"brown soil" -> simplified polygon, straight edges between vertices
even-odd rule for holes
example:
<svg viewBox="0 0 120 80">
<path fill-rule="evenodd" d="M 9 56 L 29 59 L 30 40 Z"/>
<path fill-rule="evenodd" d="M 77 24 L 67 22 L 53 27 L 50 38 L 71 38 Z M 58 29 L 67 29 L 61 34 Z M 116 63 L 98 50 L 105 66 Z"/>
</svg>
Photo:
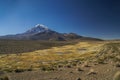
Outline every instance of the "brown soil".
<svg viewBox="0 0 120 80">
<path fill-rule="evenodd" d="M 80 64 L 80 65 L 69 68 L 59 68 L 58 70 L 54 71 L 29 71 L 21 73 L 11 73 L 9 74 L 10 80 L 81 80 L 79 79 L 84 80 L 113 80 L 113 78 L 114 74 L 118 71 L 120 71 L 120 67 L 116 67 L 114 62 L 107 62 L 109 63 L 101 64 L 89 63 L 89 66 L 88 67 L 81 67 L 81 66 L 84 64 Z M 77 68 L 80 67 L 82 68 L 81 69 L 81 71 L 78 71 Z M 95 71 L 91 72 L 90 71 L 91 69 Z"/>
</svg>

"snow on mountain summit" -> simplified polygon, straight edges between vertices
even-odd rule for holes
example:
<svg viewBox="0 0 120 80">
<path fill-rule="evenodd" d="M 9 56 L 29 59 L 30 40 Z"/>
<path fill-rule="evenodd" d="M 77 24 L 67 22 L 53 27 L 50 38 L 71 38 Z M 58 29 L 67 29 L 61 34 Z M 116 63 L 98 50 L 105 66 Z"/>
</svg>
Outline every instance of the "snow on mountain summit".
<svg viewBox="0 0 120 80">
<path fill-rule="evenodd" d="M 65 41 L 76 40 L 74 41 L 79 40 L 97 40 L 101 41 L 101 39 L 94 38 L 81 36 L 76 34 L 77 33 L 60 33 L 50 29 L 44 25 L 42 24 L 38 24 L 36 25 L 27 31 L 23 33 L 12 35 L 0 36 L 0 39 L 6 39 L 21 40 L 45 40 L 49 41 L 47 40 L 54 41 Z"/>
<path fill-rule="evenodd" d="M 34 26 L 37 28 L 37 27 L 47 29 L 49 28 L 42 24 L 38 24 Z"/>
<path fill-rule="evenodd" d="M 44 26 L 46 25 L 40 24 L 35 25 L 34 27 L 24 33 L 31 34 L 35 34 L 47 31 L 49 30 L 48 27 Z"/>
</svg>

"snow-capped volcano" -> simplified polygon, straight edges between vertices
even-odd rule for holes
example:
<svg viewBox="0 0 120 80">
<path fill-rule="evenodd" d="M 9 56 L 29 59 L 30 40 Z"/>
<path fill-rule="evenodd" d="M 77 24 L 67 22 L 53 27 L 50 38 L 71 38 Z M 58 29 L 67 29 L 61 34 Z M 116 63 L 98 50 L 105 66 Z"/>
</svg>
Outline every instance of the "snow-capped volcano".
<svg viewBox="0 0 120 80">
<path fill-rule="evenodd" d="M 42 24 L 36 24 L 38 25 L 34 25 L 36 26 L 34 27 L 24 33 L 27 34 L 35 34 L 48 31 L 51 29 L 47 29 L 49 28 Z"/>
<path fill-rule="evenodd" d="M 63 34 L 65 33 L 60 33 L 50 29 L 44 25 L 42 24 L 38 24 L 36 25 L 32 28 L 23 33 L 19 34 L 12 35 L 0 36 L 0 39 L 8 39 L 23 40 L 48 40 L 57 41 L 55 40 L 60 41 L 64 41 L 75 40 L 79 40 L 77 39 L 82 40 L 101 40 L 99 39 L 87 37 L 84 37 L 76 34 L 74 33 L 69 33 Z"/>
</svg>

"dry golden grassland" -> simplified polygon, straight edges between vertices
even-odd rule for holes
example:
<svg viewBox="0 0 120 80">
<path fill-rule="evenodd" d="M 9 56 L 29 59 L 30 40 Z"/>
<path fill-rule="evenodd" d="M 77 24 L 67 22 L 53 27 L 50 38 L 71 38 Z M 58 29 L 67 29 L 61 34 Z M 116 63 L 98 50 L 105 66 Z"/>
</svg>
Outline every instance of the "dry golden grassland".
<svg viewBox="0 0 120 80">
<path fill-rule="evenodd" d="M 31 70 L 35 69 L 39 69 L 43 66 L 50 66 L 54 64 L 61 63 L 59 62 L 71 61 L 77 59 L 83 60 L 83 59 L 93 56 L 97 55 L 95 54 L 96 52 L 98 47 L 104 44 L 100 43 L 100 42 L 95 43 L 97 42 L 80 42 L 80 43 L 73 45 L 68 45 L 60 47 L 52 47 L 51 49 L 39 50 L 32 52 L 25 53 L 19 54 L 0 55 L 0 69 L 3 71 L 13 71 L 17 69 L 22 69 L 24 70 L 33 69 Z"/>
<path fill-rule="evenodd" d="M 0 55 L 0 80 L 44 80 L 88 80 L 119 80 L 119 74 L 118 74 L 120 70 L 120 42 L 118 41 L 106 41 L 98 42 L 93 41 L 89 42 L 80 42 L 76 44 L 60 46 L 58 47 L 51 47 L 50 49 L 38 50 L 31 52 L 27 52 L 19 54 L 8 54 Z"/>
</svg>

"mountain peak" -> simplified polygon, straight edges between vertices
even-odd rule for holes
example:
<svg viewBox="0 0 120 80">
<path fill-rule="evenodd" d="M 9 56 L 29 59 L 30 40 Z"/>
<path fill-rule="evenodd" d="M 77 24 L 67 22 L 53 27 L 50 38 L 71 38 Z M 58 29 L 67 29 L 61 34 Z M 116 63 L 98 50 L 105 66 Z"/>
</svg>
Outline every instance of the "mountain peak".
<svg viewBox="0 0 120 80">
<path fill-rule="evenodd" d="M 40 24 L 35 25 L 33 28 L 32 28 L 25 32 L 25 34 L 35 34 L 47 31 L 51 30 L 47 28 L 49 27 L 44 26 L 46 25 Z"/>
<path fill-rule="evenodd" d="M 12 35 L 0 36 L 0 39 L 8 39 L 23 40 L 55 40 L 62 41 L 77 40 L 99 40 L 100 42 L 101 39 L 92 38 L 86 37 L 81 36 L 76 34 L 77 33 L 60 33 L 50 29 L 44 25 L 42 24 L 38 24 L 36 25 L 27 31 L 23 33 L 19 34 Z"/>
</svg>

